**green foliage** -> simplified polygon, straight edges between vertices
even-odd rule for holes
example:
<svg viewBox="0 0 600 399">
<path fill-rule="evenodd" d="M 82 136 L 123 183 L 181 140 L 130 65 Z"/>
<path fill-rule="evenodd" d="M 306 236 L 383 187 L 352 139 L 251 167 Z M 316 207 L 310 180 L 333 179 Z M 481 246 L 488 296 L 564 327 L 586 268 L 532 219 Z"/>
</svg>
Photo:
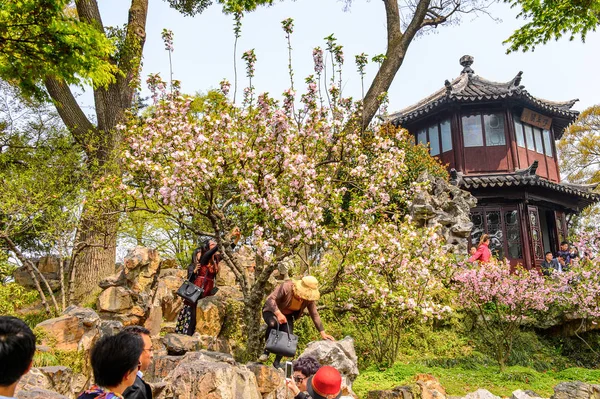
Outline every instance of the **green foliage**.
<svg viewBox="0 0 600 399">
<path fill-rule="evenodd" d="M 554 386 L 563 381 L 580 381 L 595 383 L 600 376 L 600 370 L 573 368 L 557 372 L 550 371 L 541 373 L 530 368 L 518 366 L 507 367 L 502 373 L 497 367 L 484 366 L 468 369 L 461 367 L 452 367 L 448 368 L 432 367 L 418 363 L 398 363 L 383 372 L 373 367 L 362 372 L 353 384 L 353 390 L 361 397 L 366 397 L 367 391 L 381 389 L 389 389 L 401 385 L 413 383 L 415 374 L 428 373 L 439 379 L 440 383 L 445 387 L 448 395 L 463 396 L 480 388 L 484 388 L 499 396 L 510 397 L 513 391 L 519 389 L 532 390 L 544 397 L 552 396 Z"/>
<path fill-rule="evenodd" d="M 115 49 L 111 40 L 107 39 L 100 30 L 79 20 L 71 8 L 69 0 L 22 0 L 18 1 L 3 1 L 0 6 L 0 40 L 2 47 L 0 54 L 0 78 L 19 86 L 25 94 L 41 98 L 46 96 L 40 85 L 47 76 L 64 78 L 70 84 L 92 83 L 97 86 L 102 86 L 114 81 L 115 67 L 109 60 Z"/>
<path fill-rule="evenodd" d="M 72 351 L 56 350 L 51 348 L 51 350 L 47 352 L 42 352 L 36 351 L 33 360 L 33 367 L 58 366 L 65 366 L 70 368 L 75 373 L 84 373 L 89 372 L 90 367 L 87 361 L 86 352 L 84 351 Z"/>
<path fill-rule="evenodd" d="M 217 0 L 218 3 L 223 5 L 223 9 L 225 13 L 233 13 L 245 11 L 252 11 L 261 5 L 269 5 L 273 4 L 274 0 Z M 193 16 L 200 13 L 214 2 L 211 0 L 164 0 L 169 3 L 171 7 L 177 10 L 187 16 Z"/>
<path fill-rule="evenodd" d="M 16 311 L 21 308 L 34 302 L 39 298 L 37 292 L 28 290 L 16 283 L 12 282 L 13 283 L 0 284 L 0 314 L 5 315 L 16 315 Z"/>
<path fill-rule="evenodd" d="M 46 105 L 23 100 L 5 84 L 0 84 L 0 97 L 2 101 L 0 108 L 0 141 L 4 147 L 0 155 L 0 232 L 0 237 L 12 240 L 21 252 L 30 252 L 38 250 L 47 250 L 58 242 L 67 239 L 73 231 L 80 203 L 80 190 L 82 186 L 82 160 L 81 153 L 66 130 L 59 122 L 56 113 L 51 112 Z"/>
<path fill-rule="evenodd" d="M 513 7 L 520 7 L 521 11 L 518 16 L 529 21 L 511 35 L 505 42 L 509 44 L 508 52 L 534 50 L 537 45 L 544 44 L 551 40 L 557 40 L 566 34 L 572 41 L 578 34 L 583 42 L 590 31 L 595 31 L 600 23 L 600 0 L 547 0 L 543 1 L 535 0 L 504 0 Z"/>
</svg>

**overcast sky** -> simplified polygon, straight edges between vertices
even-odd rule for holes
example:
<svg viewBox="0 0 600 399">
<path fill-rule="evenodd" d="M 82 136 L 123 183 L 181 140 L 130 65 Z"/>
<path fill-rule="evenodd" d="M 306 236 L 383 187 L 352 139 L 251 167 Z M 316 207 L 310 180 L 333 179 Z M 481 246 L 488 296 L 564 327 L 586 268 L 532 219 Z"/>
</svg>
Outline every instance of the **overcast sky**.
<svg viewBox="0 0 600 399">
<path fill-rule="evenodd" d="M 532 95 L 554 101 L 581 99 L 574 108 L 580 110 L 600 102 L 600 81 L 598 74 L 600 59 L 600 32 L 590 34 L 585 43 L 565 39 L 539 47 L 533 52 L 506 55 L 506 46 L 501 43 L 523 22 L 516 19 L 516 12 L 503 3 L 496 3 L 489 11 L 502 22 L 496 22 L 487 16 L 464 16 L 461 25 L 440 28 L 434 33 L 420 37 L 412 42 L 405 61 L 395 79 L 389 93 L 391 112 L 412 104 L 442 87 L 444 80 L 458 76 L 462 68 L 457 60 L 466 53 L 475 57 L 473 68 L 478 75 L 494 81 L 510 81 L 518 71 L 524 71 L 522 83 Z M 295 31 L 292 40 L 296 87 L 303 87 L 303 78 L 312 73 L 312 47 L 324 45 L 324 37 L 333 33 L 344 48 L 346 61 L 344 69 L 344 94 L 360 98 L 360 81 L 354 62 L 354 55 L 364 52 L 371 56 L 385 52 L 386 28 L 383 1 L 354 0 L 349 11 L 343 12 L 344 2 L 332 0 L 298 0 L 279 3 L 271 7 L 260 8 L 244 17 L 241 37 L 238 46 L 238 72 L 241 88 L 247 84 L 240 56 L 243 51 L 254 48 L 258 59 L 254 84 L 258 92 L 266 91 L 277 97 L 290 85 L 287 70 L 287 46 L 280 22 L 289 16 L 295 19 Z M 161 0 L 150 0 L 143 68 L 144 79 L 150 73 L 159 73 L 167 80 L 169 72 L 168 56 L 161 38 L 161 30 L 166 27 L 174 32 L 173 68 L 175 78 L 181 81 L 185 92 L 205 91 L 216 87 L 224 77 L 233 82 L 233 44 L 232 17 L 223 15 L 219 6 L 212 6 L 202 14 L 192 18 L 182 16 Z M 101 0 L 100 5 L 104 25 L 125 24 L 130 0 Z M 377 69 L 372 65 L 368 70 L 366 90 Z M 81 98 L 83 102 L 90 102 L 89 92 Z"/>
</svg>

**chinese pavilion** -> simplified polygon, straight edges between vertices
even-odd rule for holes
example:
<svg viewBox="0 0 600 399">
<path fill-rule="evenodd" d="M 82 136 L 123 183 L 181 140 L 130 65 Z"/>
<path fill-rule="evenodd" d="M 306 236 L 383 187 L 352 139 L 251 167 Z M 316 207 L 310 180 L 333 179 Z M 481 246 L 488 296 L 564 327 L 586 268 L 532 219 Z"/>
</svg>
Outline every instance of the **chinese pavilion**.
<svg viewBox="0 0 600 399">
<path fill-rule="evenodd" d="M 421 101 L 390 116 L 392 122 L 407 129 L 415 136 L 416 142 L 428 145 L 430 154 L 439 158 L 449 168 L 452 183 L 472 193 L 478 200 L 477 206 L 471 209 L 472 230 L 470 246 L 476 245 L 484 232 L 491 236 L 490 248 L 496 256 L 509 259 L 512 265 L 520 263 L 529 268 L 542 263 L 546 251 L 556 252 L 567 231 L 566 215 L 579 212 L 587 206 L 600 200 L 600 195 L 592 193 L 596 185 L 578 185 L 561 182 L 556 150 L 554 142 L 560 139 L 566 127 L 575 120 L 579 113 L 571 109 L 577 100 L 554 102 L 534 97 L 521 85 L 522 71 L 506 83 L 493 82 L 476 75 L 472 69 L 473 57 L 466 55 L 459 60 L 463 69 L 460 75 L 451 82 L 446 80 L 443 88 Z"/>
</svg>

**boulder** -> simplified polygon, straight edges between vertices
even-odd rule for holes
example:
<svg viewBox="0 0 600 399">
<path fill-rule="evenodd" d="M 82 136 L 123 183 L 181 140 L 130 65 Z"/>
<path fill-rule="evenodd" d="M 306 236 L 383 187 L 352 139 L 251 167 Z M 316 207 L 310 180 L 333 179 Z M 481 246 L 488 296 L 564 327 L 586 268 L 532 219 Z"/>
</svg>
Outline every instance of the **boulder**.
<svg viewBox="0 0 600 399">
<path fill-rule="evenodd" d="M 119 313 L 132 308 L 134 301 L 132 297 L 132 292 L 126 288 L 121 286 L 108 286 L 100 295 L 97 300 L 97 309 L 102 312 Z"/>
<path fill-rule="evenodd" d="M 99 282 L 98 284 L 100 288 L 105 289 L 111 287 L 116 287 L 125 285 L 126 280 L 125 276 L 124 267 L 120 266 L 115 274 L 109 276 Z"/>
<path fill-rule="evenodd" d="M 18 399 L 69 399 L 69 397 L 65 396 L 53 391 L 47 390 L 40 388 L 33 388 L 30 390 L 23 390 L 18 392 L 15 397 Z"/>
<path fill-rule="evenodd" d="M 326 341 L 328 340 L 310 342 L 300 357 L 305 356 L 311 356 L 317 359 L 323 365 L 330 365 L 336 368 L 342 375 L 344 383 L 349 389 L 359 373 L 357 365 L 357 357 L 354 348 L 354 340 L 350 337 L 346 337 L 339 341 Z"/>
<path fill-rule="evenodd" d="M 128 252 L 124 259 L 124 272 L 128 287 L 132 289 L 136 293 L 140 293 L 147 290 L 152 286 L 160 267 L 161 261 L 160 256 L 157 250 L 139 246 L 137 246 Z"/>
<path fill-rule="evenodd" d="M 276 393 L 277 390 L 283 386 L 285 389 L 285 379 L 283 373 L 278 369 L 258 363 L 250 363 L 245 366 L 253 372 L 256 378 L 259 392 L 264 396 Z"/>
<path fill-rule="evenodd" d="M 99 324 L 100 337 L 102 337 L 106 335 L 113 335 L 119 332 L 123 329 L 123 325 L 120 321 L 112 320 L 101 320 Z"/>
<path fill-rule="evenodd" d="M 158 300 L 157 305 L 161 307 L 162 319 L 167 322 L 171 322 L 176 320 L 179 313 L 183 307 L 183 301 L 175 294 L 183 282 L 184 281 L 186 272 L 183 270 L 172 270 L 175 272 L 163 275 L 163 270 L 159 279 L 157 288 L 156 297 L 154 298 Z"/>
<path fill-rule="evenodd" d="M 35 289 L 36 286 L 31 277 L 29 273 L 25 267 L 19 267 L 13 272 L 13 276 L 15 280 L 15 282 L 24 287 L 30 289 Z M 50 287 L 53 292 L 60 290 L 60 282 L 56 273 L 49 273 L 44 275 Z M 46 287 L 44 283 L 39 279 L 38 280 L 43 290 L 46 291 Z"/>
<path fill-rule="evenodd" d="M 550 399 L 600 399 L 600 385 L 590 384 L 578 381 L 574 381 L 570 382 L 563 382 L 554 387 L 554 395 L 552 395 Z"/>
<path fill-rule="evenodd" d="M 202 345 L 201 341 L 198 336 L 191 336 L 180 334 L 168 334 L 161 338 L 162 343 L 165 345 L 168 355 L 180 356 L 185 354 L 187 352 L 196 351 L 201 349 Z"/>
<path fill-rule="evenodd" d="M 531 399 L 540 398 L 540 395 L 530 390 L 525 391 L 523 390 L 517 390 L 512 393 L 511 398 L 512 399 Z"/>
<path fill-rule="evenodd" d="M 262 399 L 257 384 L 255 374 L 244 366 L 238 366 L 223 362 L 203 359 L 197 356 L 186 358 L 189 354 L 164 378 L 167 385 L 163 391 L 158 395 L 157 399 L 171 398 L 176 399 L 194 399 L 198 398 L 209 399 Z"/>
<path fill-rule="evenodd" d="M 17 386 L 16 392 L 24 391 L 29 392 L 37 388 L 55 392 L 60 395 L 75 396 L 84 389 L 87 379 L 81 375 L 74 374 L 70 368 L 63 366 L 46 366 L 48 367 L 33 368 L 26 374 L 22 377 Z"/>
<path fill-rule="evenodd" d="M 100 333 L 99 329 L 100 319 L 98 315 L 92 309 L 73 306 L 69 306 L 60 317 L 55 318 L 44 321 L 35 327 L 43 333 L 41 340 L 43 345 L 48 345 L 60 350 L 89 350 L 98 338 Z"/>
<path fill-rule="evenodd" d="M 183 360 L 183 356 L 161 355 L 155 355 L 151 364 L 144 374 L 144 380 L 150 383 L 159 383 Z"/>
<path fill-rule="evenodd" d="M 464 399 L 501 399 L 501 398 L 484 389 L 478 389 L 477 391 L 470 393 L 469 393 L 462 398 Z"/>
<path fill-rule="evenodd" d="M 367 395 L 367 399 L 413 399 L 414 397 L 411 387 L 407 386 L 400 386 L 389 390 L 385 390 L 369 391 Z"/>
<path fill-rule="evenodd" d="M 436 378 L 429 374 L 418 374 L 415 379 L 416 379 L 416 383 L 420 390 L 420 399 L 446 399 L 446 393 L 445 389 Z"/>
<path fill-rule="evenodd" d="M 202 335 L 218 336 L 221 330 L 225 316 L 225 312 L 226 306 L 221 296 L 210 296 L 201 299 L 198 302 L 196 310 L 196 332 Z"/>
</svg>

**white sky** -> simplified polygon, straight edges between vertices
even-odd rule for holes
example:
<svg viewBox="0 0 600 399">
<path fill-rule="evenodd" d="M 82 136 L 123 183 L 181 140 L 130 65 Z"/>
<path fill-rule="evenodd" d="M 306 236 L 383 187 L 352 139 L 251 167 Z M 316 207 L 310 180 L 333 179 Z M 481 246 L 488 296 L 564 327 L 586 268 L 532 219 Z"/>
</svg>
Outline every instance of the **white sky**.
<svg viewBox="0 0 600 399">
<path fill-rule="evenodd" d="M 503 20 L 499 24 L 485 15 L 475 18 L 467 14 L 460 25 L 438 28 L 437 32 L 418 38 L 411 44 L 406 58 L 389 91 L 391 112 L 412 104 L 442 87 L 444 80 L 458 76 L 462 68 L 457 61 L 465 53 L 475 57 L 472 67 L 479 76 L 496 81 L 509 81 L 520 70 L 524 71 L 522 83 L 533 96 L 556 101 L 580 98 L 574 108 L 580 110 L 600 102 L 600 80 L 598 76 L 600 57 L 600 32 L 589 34 L 586 43 L 564 39 L 537 48 L 535 52 L 505 55 L 506 47 L 501 43 L 523 22 L 516 20 L 516 12 L 503 3 L 496 3 L 490 9 L 494 16 Z M 323 38 L 333 33 L 344 48 L 345 58 L 344 79 L 344 95 L 360 96 L 360 81 L 354 62 L 354 55 L 364 52 L 371 56 L 385 52 L 386 28 L 384 7 L 381 1 L 355 0 L 349 12 L 343 12 L 344 2 L 332 0 L 289 0 L 267 8 L 261 8 L 243 18 L 242 36 L 238 44 L 238 72 L 240 89 L 246 85 L 244 65 L 240 58 L 243 51 L 254 48 L 257 55 L 256 76 L 253 82 L 258 92 L 268 91 L 277 98 L 289 85 L 287 70 L 287 47 L 280 21 L 291 16 L 296 21 L 292 41 L 296 88 L 303 88 L 304 77 L 312 73 L 312 47 L 325 47 Z M 144 56 L 143 80 L 150 73 L 160 73 L 166 81 L 169 73 L 168 55 L 161 40 L 161 30 L 166 27 L 174 32 L 173 66 L 175 79 L 181 80 L 185 92 L 205 91 L 216 87 L 224 77 L 233 82 L 233 44 L 232 17 L 224 15 L 216 4 L 194 18 L 184 17 L 161 0 L 150 0 Z M 125 24 L 130 0 L 100 0 L 104 25 Z M 372 64 L 368 71 L 365 91 L 376 70 Z M 90 92 L 82 96 L 82 102 L 91 103 Z"/>
</svg>

